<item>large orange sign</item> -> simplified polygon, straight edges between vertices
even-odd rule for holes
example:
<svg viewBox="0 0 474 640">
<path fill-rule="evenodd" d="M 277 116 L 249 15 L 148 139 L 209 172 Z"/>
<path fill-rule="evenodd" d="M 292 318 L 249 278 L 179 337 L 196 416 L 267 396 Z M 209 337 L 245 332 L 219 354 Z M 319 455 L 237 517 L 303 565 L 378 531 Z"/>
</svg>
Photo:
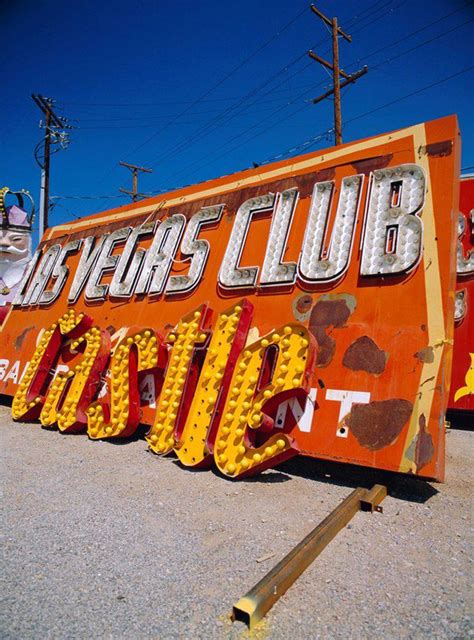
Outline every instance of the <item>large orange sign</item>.
<svg viewBox="0 0 474 640">
<path fill-rule="evenodd" d="M 455 117 L 450 117 L 231 175 L 52 228 L 45 235 L 18 292 L 1 332 L 0 393 L 14 395 L 12 414 L 19 421 L 33 421 L 68 432 L 86 431 L 91 439 L 129 437 L 141 423 L 149 425 L 147 443 L 159 456 L 174 453 L 185 467 L 216 465 L 223 474 L 236 478 L 255 473 L 298 453 L 442 479 L 444 474 L 444 420 L 450 375 L 453 332 L 459 161 L 459 136 Z"/>
</svg>

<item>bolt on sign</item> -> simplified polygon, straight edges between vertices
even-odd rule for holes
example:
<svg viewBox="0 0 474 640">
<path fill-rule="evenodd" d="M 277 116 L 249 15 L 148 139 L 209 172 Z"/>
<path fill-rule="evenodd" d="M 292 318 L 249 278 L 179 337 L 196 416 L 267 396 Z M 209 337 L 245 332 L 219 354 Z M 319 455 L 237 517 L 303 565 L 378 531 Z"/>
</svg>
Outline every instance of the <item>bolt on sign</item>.
<svg viewBox="0 0 474 640">
<path fill-rule="evenodd" d="M 1 333 L 0 392 L 13 397 L 12 416 L 19 422 L 36 421 L 64 432 L 86 432 L 91 440 L 127 438 L 142 424 L 149 425 L 146 439 L 151 450 L 159 455 L 174 454 L 186 467 L 214 467 L 230 478 L 243 478 L 298 454 L 444 479 L 444 416 L 447 403 L 453 335 L 460 137 L 455 116 L 446 118 L 234 174 L 48 229 L 17 292 Z"/>
</svg>

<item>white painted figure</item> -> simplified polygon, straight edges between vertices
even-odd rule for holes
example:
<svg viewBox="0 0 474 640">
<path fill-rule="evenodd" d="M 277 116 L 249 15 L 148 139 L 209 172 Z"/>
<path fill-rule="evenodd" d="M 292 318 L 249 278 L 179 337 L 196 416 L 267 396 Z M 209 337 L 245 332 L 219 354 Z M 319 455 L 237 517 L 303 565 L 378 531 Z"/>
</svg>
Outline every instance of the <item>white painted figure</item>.
<svg viewBox="0 0 474 640">
<path fill-rule="evenodd" d="M 21 280 L 26 269 L 32 258 L 31 245 L 31 230 L 34 214 L 33 201 L 27 192 L 12 192 L 6 187 L 0 190 L 0 212 L 1 216 L 0 237 L 0 325 L 15 296 Z M 8 206 L 5 199 L 8 194 L 17 196 L 18 204 Z M 27 213 L 24 208 L 24 196 L 28 197 L 32 204 L 31 212 Z"/>
</svg>

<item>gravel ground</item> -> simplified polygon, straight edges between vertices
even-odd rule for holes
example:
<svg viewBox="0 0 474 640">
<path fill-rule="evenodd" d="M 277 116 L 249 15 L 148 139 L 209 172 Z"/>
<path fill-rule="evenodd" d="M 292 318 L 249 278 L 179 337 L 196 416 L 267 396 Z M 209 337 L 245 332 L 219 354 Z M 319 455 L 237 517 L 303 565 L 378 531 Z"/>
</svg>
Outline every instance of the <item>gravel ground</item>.
<svg viewBox="0 0 474 640">
<path fill-rule="evenodd" d="M 3 574 L 0 632 L 2 638 L 210 638 L 293 638 L 466 638 L 472 633 L 471 516 L 470 505 L 473 432 L 452 430 L 447 436 L 448 464 L 447 483 L 443 485 L 300 458 L 247 482 L 230 482 L 212 472 L 183 471 L 172 459 L 160 459 L 147 452 L 143 439 L 120 444 L 92 442 L 85 436 L 66 436 L 32 425 L 12 424 L 7 406 L 0 406 L 3 501 L 3 540 L 1 545 Z M 243 624 L 229 622 L 232 605 L 356 486 L 370 486 L 375 482 L 388 483 L 390 495 L 384 502 L 384 514 L 359 513 L 292 587 L 251 635 Z"/>
</svg>

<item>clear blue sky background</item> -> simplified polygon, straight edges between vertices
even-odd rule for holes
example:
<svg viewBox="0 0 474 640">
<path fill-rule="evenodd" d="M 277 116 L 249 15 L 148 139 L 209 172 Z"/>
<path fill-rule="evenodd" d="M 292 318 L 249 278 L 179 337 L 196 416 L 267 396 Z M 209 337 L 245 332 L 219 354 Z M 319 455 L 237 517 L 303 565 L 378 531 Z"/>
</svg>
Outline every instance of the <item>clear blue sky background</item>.
<svg viewBox="0 0 474 640">
<path fill-rule="evenodd" d="M 29 96 L 33 92 L 55 98 L 57 114 L 69 117 L 74 126 L 70 146 L 52 157 L 51 194 L 56 205 L 51 212 L 51 224 L 123 204 L 128 197 L 117 197 L 119 186 L 131 187 L 130 172 L 117 166 L 119 159 L 153 168 L 153 174 L 140 176 L 140 191 L 158 192 L 239 170 L 281 154 L 286 156 L 331 145 L 326 139 L 307 142 L 332 127 L 332 101 L 313 106 L 308 101 L 328 88 L 331 81 L 324 69 L 306 56 L 309 48 L 330 57 L 330 36 L 325 26 L 310 10 L 308 0 L 233 0 L 219 1 L 124 0 L 96 1 L 88 0 L 13 0 L 1 3 L 2 45 L 0 52 L 3 98 L 1 103 L 0 182 L 14 189 L 29 188 L 38 204 L 40 174 L 32 153 L 43 132 L 38 128 L 39 112 Z M 340 40 L 341 67 L 350 73 L 367 63 L 370 72 L 343 93 L 344 141 L 349 141 L 453 113 L 458 114 L 463 140 L 462 168 L 474 166 L 474 2 L 463 0 L 379 0 L 319 0 L 318 7 L 329 15 L 338 15 L 341 26 L 354 37 L 352 45 Z"/>
</svg>

